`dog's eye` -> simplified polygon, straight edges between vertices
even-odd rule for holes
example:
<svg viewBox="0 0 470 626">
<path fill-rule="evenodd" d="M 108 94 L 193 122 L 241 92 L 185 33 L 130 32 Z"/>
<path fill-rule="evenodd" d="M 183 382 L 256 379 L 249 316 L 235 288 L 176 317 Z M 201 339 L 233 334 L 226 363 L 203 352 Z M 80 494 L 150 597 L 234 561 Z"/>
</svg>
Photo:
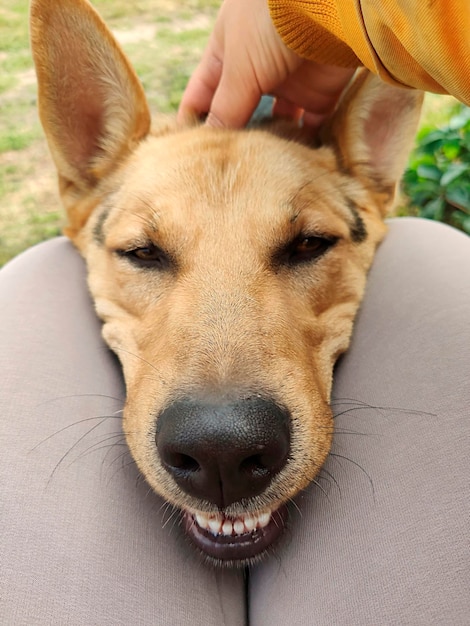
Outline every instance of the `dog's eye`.
<svg viewBox="0 0 470 626">
<path fill-rule="evenodd" d="M 151 243 L 148 244 L 148 245 L 129 250 L 120 250 L 116 252 L 121 256 L 127 259 L 136 265 L 143 267 L 151 267 L 164 269 L 170 266 L 170 258 L 157 246 Z"/>
<path fill-rule="evenodd" d="M 337 242 L 337 238 L 333 237 L 311 236 L 305 236 L 301 235 L 285 247 L 278 256 L 279 261 L 284 264 L 295 265 L 316 260 L 324 254 Z"/>
</svg>

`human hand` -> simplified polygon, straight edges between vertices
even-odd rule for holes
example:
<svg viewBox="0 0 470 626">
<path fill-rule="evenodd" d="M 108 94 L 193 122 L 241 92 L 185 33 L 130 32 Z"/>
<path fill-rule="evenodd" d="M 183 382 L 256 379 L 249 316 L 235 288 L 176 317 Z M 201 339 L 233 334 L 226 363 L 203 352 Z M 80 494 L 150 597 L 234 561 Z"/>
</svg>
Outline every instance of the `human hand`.
<svg viewBox="0 0 470 626">
<path fill-rule="evenodd" d="M 177 117 L 182 120 L 189 115 L 207 116 L 206 123 L 211 126 L 241 128 L 248 122 L 263 93 L 276 96 L 274 115 L 298 119 L 302 116 L 304 124 L 315 130 L 332 112 L 339 96 L 355 70 L 317 64 L 302 58 L 285 46 L 273 25 L 266 0 L 224 0 L 203 58 L 193 74 L 184 93 Z"/>
</svg>

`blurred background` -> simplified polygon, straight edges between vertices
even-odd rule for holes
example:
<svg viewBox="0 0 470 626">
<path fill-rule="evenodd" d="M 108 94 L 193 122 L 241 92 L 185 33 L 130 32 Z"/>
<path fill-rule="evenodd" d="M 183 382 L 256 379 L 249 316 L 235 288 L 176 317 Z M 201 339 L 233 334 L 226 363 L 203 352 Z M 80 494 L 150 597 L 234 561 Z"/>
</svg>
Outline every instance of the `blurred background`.
<svg viewBox="0 0 470 626">
<path fill-rule="evenodd" d="M 64 220 L 56 189 L 56 176 L 37 116 L 35 77 L 29 47 L 28 22 L 28 0 L 4 0 L 0 8 L 0 266 L 31 245 L 59 234 Z M 220 0 L 136 0 L 92 0 L 94 4 L 118 38 L 143 83 L 152 110 L 168 113 L 176 110 L 187 81 L 202 53 L 220 4 Z M 417 215 L 446 222 L 470 235 L 470 109 L 445 96 L 428 95 L 416 144 L 403 183 L 403 189 L 397 211 L 397 215 Z"/>
</svg>

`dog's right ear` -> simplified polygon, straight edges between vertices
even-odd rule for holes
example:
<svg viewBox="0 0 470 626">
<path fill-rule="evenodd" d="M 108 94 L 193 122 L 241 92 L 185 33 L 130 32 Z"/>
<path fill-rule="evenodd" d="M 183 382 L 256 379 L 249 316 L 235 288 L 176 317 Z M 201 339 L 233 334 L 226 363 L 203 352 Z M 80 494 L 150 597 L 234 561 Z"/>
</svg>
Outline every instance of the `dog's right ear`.
<svg viewBox="0 0 470 626">
<path fill-rule="evenodd" d="M 142 86 L 121 49 L 100 17 L 87 0 L 31 0 L 31 44 L 38 80 L 38 101 L 40 117 L 59 175 L 62 198 L 69 212 L 73 230 L 77 231 L 87 219 L 87 214 L 73 215 L 75 203 L 86 196 L 101 179 L 120 163 L 140 140 L 146 136 L 150 127 L 150 114 Z"/>
<path fill-rule="evenodd" d="M 423 97 L 423 92 L 411 89 L 389 85 L 363 68 L 357 74 L 343 95 L 335 113 L 322 130 L 322 141 L 335 149 L 340 167 L 354 177 L 363 180 L 367 187 L 375 193 L 381 216 L 384 217 L 392 204 L 397 186 L 405 168 L 417 131 Z"/>
</svg>

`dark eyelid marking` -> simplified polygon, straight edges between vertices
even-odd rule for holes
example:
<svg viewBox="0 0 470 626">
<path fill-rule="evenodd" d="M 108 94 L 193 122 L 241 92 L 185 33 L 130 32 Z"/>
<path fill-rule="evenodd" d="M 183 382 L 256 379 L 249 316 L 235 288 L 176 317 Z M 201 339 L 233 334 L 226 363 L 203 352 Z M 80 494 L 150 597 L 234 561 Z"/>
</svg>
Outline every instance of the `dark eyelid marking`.
<svg viewBox="0 0 470 626">
<path fill-rule="evenodd" d="M 367 230 L 364 222 L 360 215 L 356 204 L 351 199 L 347 198 L 347 204 L 348 208 L 352 214 L 354 221 L 350 226 L 350 230 L 351 240 L 355 243 L 360 243 L 364 241 L 367 237 Z"/>
<path fill-rule="evenodd" d="M 111 208 L 106 206 L 99 215 L 93 228 L 93 240 L 100 246 L 104 245 L 104 224 L 110 212 Z"/>
<path fill-rule="evenodd" d="M 114 254 L 132 264 L 139 269 L 148 270 L 170 270 L 174 271 L 178 269 L 178 265 L 177 261 L 172 254 L 167 252 L 155 244 L 149 242 L 144 244 L 135 244 L 134 246 L 121 249 L 114 250 Z M 138 254 L 143 252 L 143 255 Z"/>
<path fill-rule="evenodd" d="M 290 266 L 292 267 L 314 262 L 325 254 L 338 242 L 339 238 L 335 236 L 325 235 L 317 233 L 302 233 L 296 237 L 279 245 L 272 255 L 273 263 L 274 267 L 285 266 Z M 303 243 L 306 244 L 304 249 Z"/>
<path fill-rule="evenodd" d="M 350 235 L 351 239 L 354 243 L 360 243 L 366 240 L 368 233 L 364 222 L 360 214 L 359 208 L 355 202 L 344 193 L 344 202 L 351 213 L 353 218 L 353 222 L 349 224 Z M 297 221 L 302 209 L 297 206 L 296 200 L 304 188 L 310 186 L 310 182 L 301 186 L 292 196 L 288 201 L 287 205 L 291 211 L 290 223 L 293 224 Z"/>
</svg>

